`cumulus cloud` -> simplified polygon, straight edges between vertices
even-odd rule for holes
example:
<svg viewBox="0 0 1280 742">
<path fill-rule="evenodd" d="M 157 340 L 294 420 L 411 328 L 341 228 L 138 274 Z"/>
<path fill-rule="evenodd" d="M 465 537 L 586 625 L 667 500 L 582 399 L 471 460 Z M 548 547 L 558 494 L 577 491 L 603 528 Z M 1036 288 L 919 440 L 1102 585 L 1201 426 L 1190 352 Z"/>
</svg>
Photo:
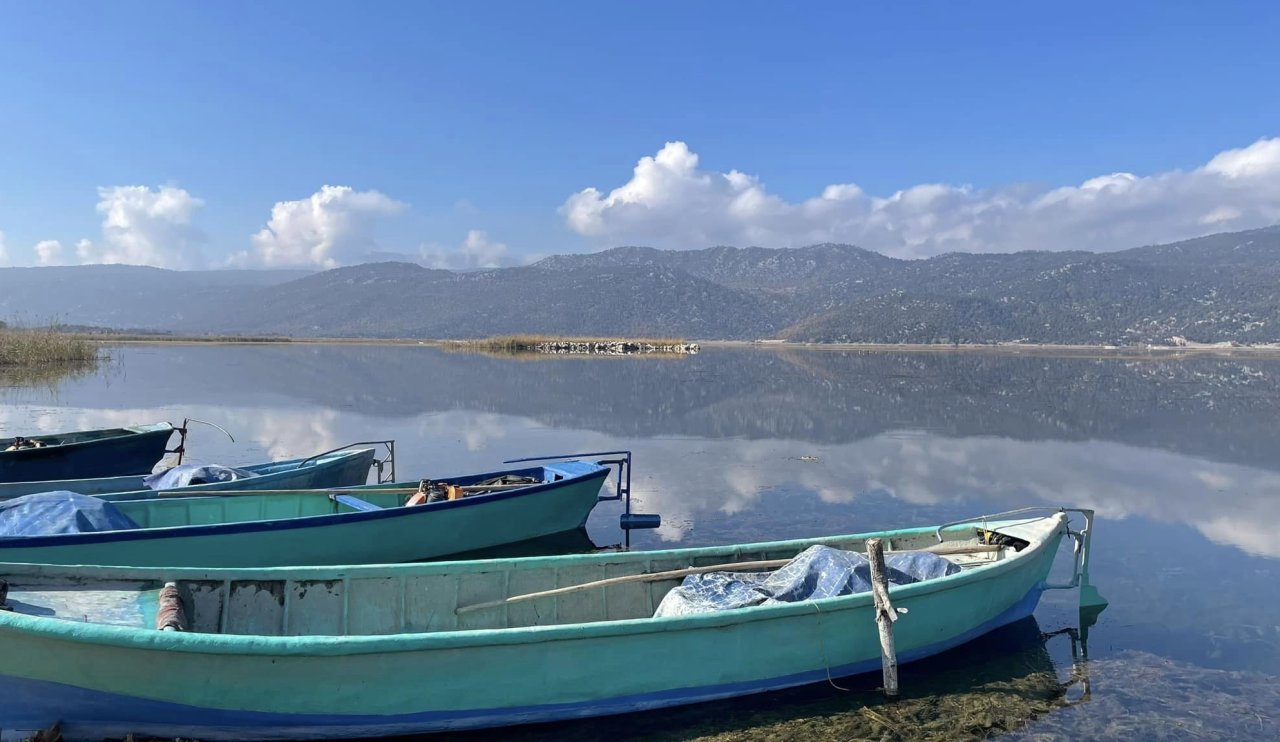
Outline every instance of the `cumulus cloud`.
<svg viewBox="0 0 1280 742">
<path fill-rule="evenodd" d="M 36 261 L 39 266 L 54 266 L 63 264 L 64 257 L 63 247 L 58 240 L 44 240 L 35 244 Z"/>
<path fill-rule="evenodd" d="M 81 263 L 119 263 L 181 269 L 197 267 L 204 262 L 199 247 L 204 238 L 192 224 L 192 218 L 204 202 L 179 187 L 165 186 L 155 189 L 145 186 L 113 186 L 98 188 L 99 201 L 96 208 L 103 216 L 101 242 L 82 240 L 77 244 L 77 257 Z"/>
<path fill-rule="evenodd" d="M 429 267 L 456 270 L 495 268 L 507 264 L 508 249 L 506 244 L 492 240 L 484 230 L 469 230 L 465 240 L 458 247 L 451 249 L 433 245 L 423 245 L 420 249 L 421 262 Z"/>
<path fill-rule="evenodd" d="M 279 202 L 274 205 L 267 226 L 252 237 L 253 250 L 239 253 L 230 258 L 233 264 L 269 267 L 315 267 L 327 269 L 341 265 L 360 262 L 378 249 L 373 236 L 378 219 L 401 213 L 407 206 L 377 191 L 356 191 L 350 187 L 326 185 L 306 199 Z"/>
<path fill-rule="evenodd" d="M 1018 184 L 988 189 L 934 183 L 917 185 L 886 196 L 871 195 L 853 183 L 827 185 L 819 195 L 795 203 L 770 193 L 760 178 L 734 170 L 726 173 L 700 169 L 697 155 L 683 142 L 668 142 L 656 155 L 639 160 L 629 181 L 607 193 L 591 187 L 572 195 L 559 209 L 569 228 L 599 245 L 629 243 L 674 248 L 697 248 L 718 244 L 778 247 L 828 242 L 848 242 L 899 257 L 925 257 L 949 251 L 992 252 L 1075 249 L 1110 250 L 1182 239 L 1209 233 L 1261 227 L 1280 222 L 1280 137 L 1218 154 L 1202 167 L 1140 176 L 1129 173 L 1104 174 L 1077 185 L 1047 189 Z"/>
</svg>

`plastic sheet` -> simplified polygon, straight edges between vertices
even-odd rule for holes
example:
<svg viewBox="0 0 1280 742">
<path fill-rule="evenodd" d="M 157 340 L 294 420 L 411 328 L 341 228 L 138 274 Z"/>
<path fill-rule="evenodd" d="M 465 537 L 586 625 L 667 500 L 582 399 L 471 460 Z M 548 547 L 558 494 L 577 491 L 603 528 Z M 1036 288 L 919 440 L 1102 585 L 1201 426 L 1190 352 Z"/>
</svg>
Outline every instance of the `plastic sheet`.
<svg viewBox="0 0 1280 742">
<path fill-rule="evenodd" d="M 655 617 L 683 615 L 832 597 L 871 591 L 869 562 L 864 555 L 815 544 L 775 571 L 756 573 L 712 572 L 685 576 L 683 584 L 669 591 L 655 612 Z M 904 585 L 960 572 L 959 566 L 938 555 L 926 552 L 904 552 L 886 554 L 887 577 L 891 584 Z"/>
<path fill-rule="evenodd" d="M 139 525 L 110 502 L 68 491 L 53 491 L 23 496 L 0 503 L 0 537 L 19 537 L 136 529 Z"/>
<path fill-rule="evenodd" d="M 168 490 L 192 485 L 236 481 L 259 476 L 253 472 L 214 464 L 184 464 L 147 476 L 143 483 L 152 490 Z"/>
</svg>

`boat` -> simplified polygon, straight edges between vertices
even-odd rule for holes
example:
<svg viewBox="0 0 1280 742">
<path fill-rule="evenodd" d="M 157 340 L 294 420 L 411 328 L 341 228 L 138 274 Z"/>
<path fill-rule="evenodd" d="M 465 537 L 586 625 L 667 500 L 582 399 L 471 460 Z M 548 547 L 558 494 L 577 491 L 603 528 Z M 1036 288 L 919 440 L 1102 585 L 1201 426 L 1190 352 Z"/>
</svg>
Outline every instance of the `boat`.
<svg viewBox="0 0 1280 742">
<path fill-rule="evenodd" d="M 161 496 L 214 494 L 222 490 L 304 489 L 354 486 L 366 483 L 375 461 L 375 449 L 365 449 L 333 452 L 307 458 L 299 458 L 242 466 L 235 469 L 254 475 L 246 478 L 197 484 L 161 490 L 152 489 L 146 485 L 144 475 L 44 481 L 0 483 L 0 501 L 37 493 L 53 491 L 68 491 L 112 501 L 152 498 Z"/>
<path fill-rule="evenodd" d="M 819 545 L 861 553 L 872 536 L 882 539 L 887 555 L 932 551 L 960 570 L 956 573 L 888 588 L 900 616 L 893 629 L 900 663 L 926 658 L 1031 615 L 1043 591 L 1086 584 L 1093 512 L 1061 510 L 878 533 L 704 548 L 419 564 L 260 569 L 136 569 L 0 564 L 11 610 L 0 614 L 0 726 L 13 736 L 59 723 L 64 740 L 140 737 L 212 740 L 361 738 L 495 727 L 642 711 L 782 689 L 880 669 L 882 657 L 873 598 L 869 592 L 675 616 L 653 616 L 685 574 L 789 560 Z M 1049 584 L 1050 571 L 1064 536 L 1078 540 L 1071 583 Z M 1071 513 L 1084 514 L 1085 528 L 1071 528 Z"/>
<path fill-rule="evenodd" d="M 96 531 L 0 536 L 0 561 L 128 566 L 194 566 L 239 567 L 394 562 L 432 558 L 532 539 L 581 527 L 600 498 L 600 490 L 615 462 L 568 460 L 540 465 L 430 480 L 365 485 L 358 487 L 302 490 L 221 490 L 195 496 L 181 491 L 143 499 L 102 502 L 61 492 L 69 507 L 61 522 L 79 525 L 84 509 L 110 507 L 111 518 Z M 19 512 L 11 520 L 25 534 L 32 533 Z M 439 501 L 421 502 L 429 492 L 441 494 Z"/>
<path fill-rule="evenodd" d="M 23 437 L 0 438 L 0 482 L 14 482 L 116 476 L 149 473 L 167 451 L 168 441 L 177 428 L 164 422 L 131 427 L 94 430 Z"/>
</svg>

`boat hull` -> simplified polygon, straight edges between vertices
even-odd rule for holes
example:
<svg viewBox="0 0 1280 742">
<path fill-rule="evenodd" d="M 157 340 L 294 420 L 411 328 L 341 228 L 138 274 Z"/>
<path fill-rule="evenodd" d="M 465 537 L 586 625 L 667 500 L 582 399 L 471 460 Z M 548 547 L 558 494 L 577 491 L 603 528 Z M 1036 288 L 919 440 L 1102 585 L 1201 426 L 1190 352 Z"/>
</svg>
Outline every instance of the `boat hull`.
<svg viewBox="0 0 1280 742">
<path fill-rule="evenodd" d="M 119 435 L 105 435 L 106 431 L 91 431 L 65 435 L 86 438 L 75 442 L 11 451 L 0 451 L 0 482 L 19 482 L 117 476 L 148 473 L 163 457 L 174 428 L 166 423 L 122 430 Z M 91 437 L 101 432 L 104 437 Z"/>
<path fill-rule="evenodd" d="M 594 466 L 590 475 L 515 490 L 414 507 L 396 507 L 367 512 L 347 512 L 297 517 L 289 508 L 329 503 L 324 491 L 284 497 L 265 495 L 166 498 L 116 503 L 121 508 L 143 505 L 154 508 L 152 526 L 163 516 L 159 509 L 186 509 L 182 522 L 190 522 L 193 514 L 205 510 L 218 518 L 239 508 L 252 508 L 258 519 L 208 525 L 0 539 L 0 561 L 54 564 L 85 564 L 119 566 L 214 567 L 246 567 L 383 563 L 419 560 L 528 540 L 581 527 L 597 501 L 608 469 Z M 359 495 L 360 487 L 349 489 Z"/>
<path fill-rule="evenodd" d="M 483 728 L 641 711 L 782 689 L 878 669 L 880 651 L 870 595 L 863 594 L 822 601 L 659 620 L 649 619 L 543 627 L 523 632 L 466 631 L 399 637 L 332 637 L 330 641 L 276 637 L 257 646 L 253 637 L 236 648 L 191 638 L 185 651 L 162 651 L 142 640 L 121 645 L 87 644 L 54 631 L 16 633 L 0 624 L 0 717 L 7 729 L 35 729 L 59 718 L 65 739 L 119 737 L 129 733 L 214 740 L 352 738 Z M 894 589 L 895 604 L 909 610 L 894 628 L 900 661 L 905 663 L 931 656 L 1030 615 L 1037 604 L 1062 535 L 1048 538 L 1031 557 L 963 579 L 950 578 Z M 198 683 L 174 683 L 172 678 L 200 678 Z"/>
<path fill-rule="evenodd" d="M 296 489 L 318 489 L 365 485 L 376 454 L 372 448 L 354 451 L 347 451 L 318 458 L 313 462 L 301 459 L 244 467 L 260 476 L 233 481 L 188 486 L 168 491 L 193 495 L 212 494 L 225 490 Z M 143 483 L 145 474 L 113 477 L 0 483 L 0 500 L 38 493 L 64 490 L 115 501 L 152 498 L 158 494 Z"/>
</svg>

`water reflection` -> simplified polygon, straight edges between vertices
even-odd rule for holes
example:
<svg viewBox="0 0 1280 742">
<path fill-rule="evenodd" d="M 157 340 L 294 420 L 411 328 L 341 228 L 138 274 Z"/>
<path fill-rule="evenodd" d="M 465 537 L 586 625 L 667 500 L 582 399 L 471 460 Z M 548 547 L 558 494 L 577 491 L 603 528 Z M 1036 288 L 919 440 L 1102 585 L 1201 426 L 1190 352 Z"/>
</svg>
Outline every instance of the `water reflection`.
<svg viewBox="0 0 1280 742">
<path fill-rule="evenodd" d="M 529 454 L 634 449 L 636 509 L 663 514 L 662 530 L 634 534 L 638 548 L 729 543 L 926 524 L 1033 504 L 1096 508 L 1100 516 L 1093 577 L 1113 603 L 1093 635 L 1095 654 L 1105 663 L 1134 656 L 1223 672 L 1280 672 L 1280 548 L 1272 533 L 1280 517 L 1280 361 L 1221 358 L 1152 361 L 711 349 L 688 359 L 521 362 L 411 347 L 307 346 L 285 347 L 131 347 L 118 349 L 105 372 L 44 388 L 0 389 L 0 434 L 91 428 L 189 416 L 219 422 L 238 436 L 234 445 L 213 430 L 193 432 L 190 451 L 199 460 L 237 463 L 307 455 L 358 440 L 396 438 L 401 478 L 490 469 L 496 461 Z M 594 512 L 587 529 L 597 545 L 618 542 L 616 503 Z M 1048 594 L 1037 615 L 1050 627 L 1074 622 L 1073 597 Z M 746 707 L 724 711 L 766 725 Z"/>
<path fill-rule="evenodd" d="M 679 435 L 701 438 L 786 439 L 826 445 L 851 442 L 901 430 L 930 431 L 948 437 L 997 436 L 1016 440 L 1109 441 L 1266 468 L 1275 466 L 1275 417 L 1280 411 L 1280 361 L 1220 358 L 1151 361 L 1030 358 L 998 355 L 904 354 L 715 349 L 679 361 L 573 360 L 526 363 L 412 346 L 132 347 L 113 350 L 114 361 L 104 377 L 68 381 L 57 390 L 65 405 L 89 408 L 126 408 L 268 403 L 276 407 L 322 408 L 386 418 L 409 418 L 461 409 L 529 418 L 547 426 L 602 431 L 624 439 Z"/>
<path fill-rule="evenodd" d="M 1034 617 L 1006 627 L 962 647 L 902 669 L 902 696 L 895 702 L 886 702 L 876 688 L 879 675 L 865 675 L 778 693 L 621 717 L 521 728 L 504 733 L 502 738 L 524 742 L 592 740 L 614 737 L 624 728 L 628 739 L 769 740 L 932 739 L 975 740 L 1018 729 L 1048 712 L 1089 701 L 1082 682 L 1087 682 L 1088 665 L 1080 661 L 1070 670 L 1058 670 L 1053 653 L 1069 665 L 1071 636 L 1042 633 Z M 462 742 L 490 738 L 489 732 L 448 735 L 440 739 Z"/>
</svg>

